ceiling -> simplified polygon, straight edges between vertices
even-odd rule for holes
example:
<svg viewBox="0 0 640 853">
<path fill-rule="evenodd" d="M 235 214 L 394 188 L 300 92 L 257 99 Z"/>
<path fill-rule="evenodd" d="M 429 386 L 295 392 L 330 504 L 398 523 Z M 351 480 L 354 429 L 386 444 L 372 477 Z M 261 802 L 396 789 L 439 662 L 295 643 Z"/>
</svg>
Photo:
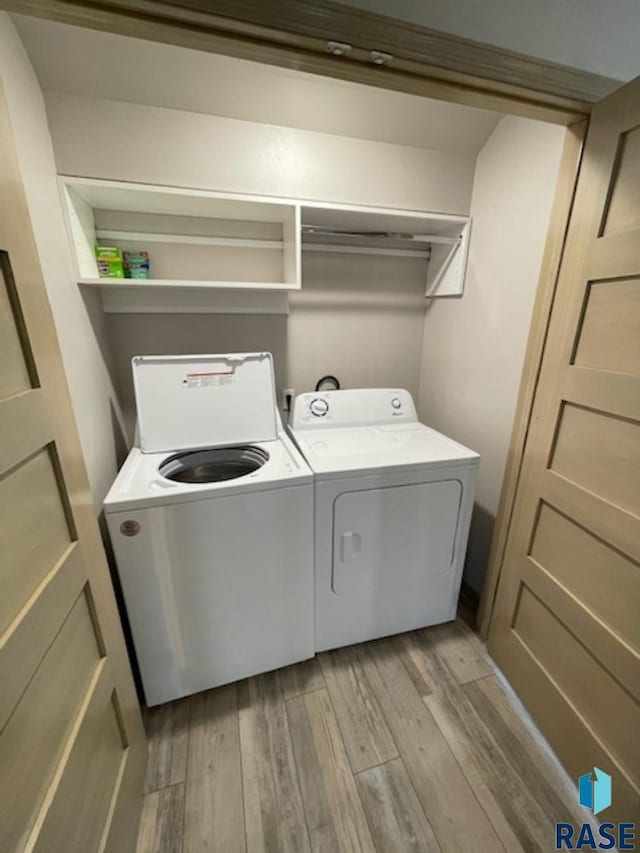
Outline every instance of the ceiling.
<svg viewBox="0 0 640 853">
<path fill-rule="evenodd" d="M 496 113 L 233 58 L 76 27 L 25 16 L 12 16 L 44 92 L 67 93 L 157 106 L 390 143 L 473 154 L 480 150 L 502 116 Z"/>
<path fill-rule="evenodd" d="M 623 81 L 632 79 L 640 74 L 640 0 L 525 0 L 491 0 L 485 3 L 477 0 L 420 0 L 340 0 L 344 4 L 474 40 Z"/>
</svg>

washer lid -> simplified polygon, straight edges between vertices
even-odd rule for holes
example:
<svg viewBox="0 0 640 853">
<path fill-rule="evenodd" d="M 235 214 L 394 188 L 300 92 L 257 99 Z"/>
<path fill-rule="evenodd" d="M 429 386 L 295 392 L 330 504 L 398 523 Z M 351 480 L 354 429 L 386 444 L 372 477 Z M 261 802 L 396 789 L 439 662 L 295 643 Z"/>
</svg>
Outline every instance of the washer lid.
<svg viewBox="0 0 640 853">
<path fill-rule="evenodd" d="M 150 356 L 135 356 L 132 361 L 141 450 L 146 453 L 234 445 L 277 439 L 277 417 L 273 359 L 269 352 L 222 355 Z"/>
</svg>

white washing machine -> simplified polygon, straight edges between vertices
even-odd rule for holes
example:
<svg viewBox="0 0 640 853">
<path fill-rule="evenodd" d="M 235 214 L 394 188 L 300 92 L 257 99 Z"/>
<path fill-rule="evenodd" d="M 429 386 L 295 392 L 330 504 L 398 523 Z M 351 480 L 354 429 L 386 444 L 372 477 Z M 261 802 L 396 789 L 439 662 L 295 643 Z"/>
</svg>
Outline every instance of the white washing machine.
<svg viewBox="0 0 640 853">
<path fill-rule="evenodd" d="M 296 397 L 291 425 L 292 434 L 315 475 L 315 648 L 320 651 L 451 620 L 455 617 L 474 496 L 479 455 L 418 422 L 412 396 L 403 389 L 362 389 L 307 393 Z"/>
<path fill-rule="evenodd" d="M 105 500 L 104 506 L 148 705 L 154 705 L 313 656 L 313 491 L 311 471 L 283 429 L 277 409 L 272 358 L 268 353 L 230 355 L 135 357 L 133 363 L 140 446 L 132 449 Z"/>
</svg>

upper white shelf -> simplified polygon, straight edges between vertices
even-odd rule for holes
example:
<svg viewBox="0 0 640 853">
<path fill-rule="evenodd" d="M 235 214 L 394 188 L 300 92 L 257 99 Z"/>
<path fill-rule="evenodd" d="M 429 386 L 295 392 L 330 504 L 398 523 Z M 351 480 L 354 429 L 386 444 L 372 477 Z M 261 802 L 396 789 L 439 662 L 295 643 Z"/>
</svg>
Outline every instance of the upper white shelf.
<svg viewBox="0 0 640 853">
<path fill-rule="evenodd" d="M 319 205 L 303 205 L 301 212 L 302 248 L 306 250 L 375 254 L 402 257 L 422 257 L 425 261 L 425 295 L 430 296 L 448 296 L 461 295 L 463 291 L 470 227 L 470 217 L 340 205 L 323 204 Z"/>
<path fill-rule="evenodd" d="M 290 290 L 300 288 L 300 245 L 299 206 L 290 202 L 205 191 L 62 176 L 60 182 L 68 229 L 80 283 L 105 287 L 159 286 Z M 149 250 L 152 281 L 99 279 L 95 253 L 95 245 L 115 245 L 125 250 Z"/>
<path fill-rule="evenodd" d="M 109 290 L 134 290 L 141 291 L 149 289 L 155 290 L 159 289 L 170 290 L 189 290 L 196 289 L 205 290 L 216 289 L 235 290 L 239 289 L 273 291 L 293 290 L 297 289 L 294 284 L 286 285 L 267 282 L 221 281 L 213 282 L 202 280 L 132 279 L 126 278 L 122 279 L 99 277 L 82 277 L 77 281 L 81 285 Z"/>
<path fill-rule="evenodd" d="M 286 293 L 302 286 L 301 251 L 377 255 L 420 260 L 415 273 L 424 276 L 426 296 L 460 295 L 463 291 L 470 226 L 469 217 L 328 203 L 317 203 L 77 177 L 60 176 L 60 186 L 68 232 L 80 285 L 101 288 L 106 311 L 149 310 L 176 311 L 198 310 L 229 311 L 237 304 L 239 312 L 251 310 L 251 292 L 263 294 L 255 300 L 256 311 L 286 311 Z M 145 280 L 99 278 L 95 254 L 95 245 L 115 245 L 124 250 L 149 250 L 152 279 Z M 244 292 L 244 297 L 233 300 L 233 291 Z"/>
</svg>

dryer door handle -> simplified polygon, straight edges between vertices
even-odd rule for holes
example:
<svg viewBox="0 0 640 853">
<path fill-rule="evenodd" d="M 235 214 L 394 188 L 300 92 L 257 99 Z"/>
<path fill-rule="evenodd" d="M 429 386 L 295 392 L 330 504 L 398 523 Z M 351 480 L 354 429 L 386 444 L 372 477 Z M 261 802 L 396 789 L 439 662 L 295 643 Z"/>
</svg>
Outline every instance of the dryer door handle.
<svg viewBox="0 0 640 853">
<path fill-rule="evenodd" d="M 343 532 L 341 538 L 341 561 L 344 563 L 352 561 L 356 555 L 360 554 L 362 541 L 360 533 L 348 530 Z"/>
</svg>

